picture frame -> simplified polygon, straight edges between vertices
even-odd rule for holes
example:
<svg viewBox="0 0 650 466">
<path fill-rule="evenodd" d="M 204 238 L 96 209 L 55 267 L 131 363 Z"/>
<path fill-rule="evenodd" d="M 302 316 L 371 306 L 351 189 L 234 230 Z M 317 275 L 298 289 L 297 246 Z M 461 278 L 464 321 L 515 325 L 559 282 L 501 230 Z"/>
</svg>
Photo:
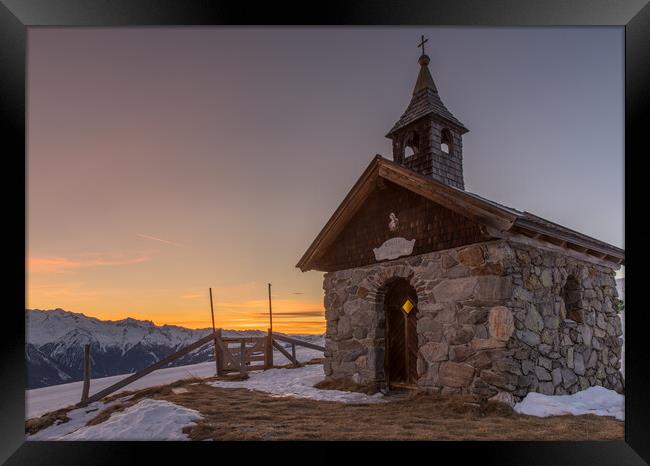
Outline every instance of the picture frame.
<svg viewBox="0 0 650 466">
<path fill-rule="evenodd" d="M 0 89 L 3 104 L 5 172 L 4 197 L 12 208 L 4 229 L 9 233 L 10 254 L 6 268 L 14 283 L 6 287 L 11 298 L 6 309 L 3 331 L 1 365 L 4 378 L 1 389 L 2 436 L 0 458 L 8 464 L 136 464 L 156 456 L 161 463 L 177 464 L 199 455 L 213 456 L 215 462 L 226 453 L 248 458 L 251 452 L 269 459 L 307 458 L 320 452 L 337 460 L 353 452 L 362 454 L 365 460 L 384 457 L 389 451 L 410 458 L 426 455 L 479 461 L 490 464 L 642 464 L 650 461 L 650 410 L 646 395 L 650 390 L 650 378 L 647 374 L 646 315 L 640 305 L 643 270 L 647 252 L 642 242 L 648 236 L 643 203 L 647 194 L 640 192 L 646 177 L 642 165 L 648 150 L 647 126 L 649 118 L 650 86 L 650 5 L 644 0 L 614 2 L 588 0 L 535 2 L 531 0 L 507 0 L 413 1 L 396 4 L 388 1 L 330 2 L 317 6 L 307 3 L 292 9 L 268 3 L 255 6 L 236 2 L 139 1 L 133 0 L 93 1 L 1 0 L 0 5 Z M 340 443 L 327 442 L 228 442 L 215 445 L 199 442 L 24 442 L 25 357 L 24 314 L 16 312 L 25 301 L 25 273 L 20 277 L 16 271 L 25 267 L 26 235 L 25 197 L 27 181 L 25 175 L 26 137 L 26 57 L 28 28 L 55 26 L 74 27 L 256 25 L 349 25 L 534 26 L 617 26 L 625 29 L 625 249 L 629 252 L 626 266 L 627 300 L 631 300 L 633 311 L 627 316 L 625 442 L 362 442 Z"/>
</svg>

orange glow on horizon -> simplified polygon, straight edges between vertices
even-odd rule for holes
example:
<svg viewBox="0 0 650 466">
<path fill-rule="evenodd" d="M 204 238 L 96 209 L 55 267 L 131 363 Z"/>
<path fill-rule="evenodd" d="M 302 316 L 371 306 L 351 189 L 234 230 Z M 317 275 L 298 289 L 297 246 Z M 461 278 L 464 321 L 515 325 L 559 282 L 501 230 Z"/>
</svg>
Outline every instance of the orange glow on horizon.
<svg viewBox="0 0 650 466">
<path fill-rule="evenodd" d="M 126 296 L 118 290 L 100 290 L 86 291 L 80 286 L 74 283 L 69 286 L 58 287 L 54 286 L 28 286 L 27 308 L 46 310 L 58 308 L 103 320 L 120 320 L 130 317 L 135 319 L 152 321 L 156 325 L 172 325 L 195 329 L 212 327 L 209 302 L 205 293 L 189 293 L 179 296 L 176 300 L 163 298 L 137 300 L 130 296 Z M 296 299 L 277 299 L 273 298 L 273 330 L 286 333 L 321 334 L 325 332 L 325 321 L 322 303 Z M 214 301 L 216 327 L 231 330 L 256 330 L 267 331 L 269 324 L 268 301 L 263 299 L 222 302 Z M 125 309 L 138 307 L 137 311 L 125 311 Z M 50 303 L 57 303 L 53 307 Z"/>
</svg>

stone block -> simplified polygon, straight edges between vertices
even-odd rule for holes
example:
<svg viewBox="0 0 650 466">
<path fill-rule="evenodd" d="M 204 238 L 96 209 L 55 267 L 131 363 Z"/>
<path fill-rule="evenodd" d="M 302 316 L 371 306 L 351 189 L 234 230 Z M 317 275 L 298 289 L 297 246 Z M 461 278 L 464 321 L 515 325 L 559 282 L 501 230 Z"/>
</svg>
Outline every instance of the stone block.
<svg viewBox="0 0 650 466">
<path fill-rule="evenodd" d="M 451 362 L 448 361 L 441 363 L 439 370 L 439 380 L 442 385 L 453 387 L 468 387 L 472 380 L 474 375 L 474 368 L 468 364 Z"/>
<path fill-rule="evenodd" d="M 541 332 L 544 327 L 544 321 L 542 317 L 539 313 L 534 305 L 528 306 L 528 308 L 524 324 L 526 328 L 537 333 Z"/>
<path fill-rule="evenodd" d="M 560 318 L 556 315 L 550 315 L 552 316 L 545 317 L 544 320 L 544 324 L 545 328 L 547 328 L 551 330 L 557 330 L 559 327 Z"/>
<path fill-rule="evenodd" d="M 443 326 L 441 323 L 437 322 L 430 318 L 423 318 L 418 319 L 417 324 L 417 333 L 422 334 L 430 333 L 437 334 L 441 337 L 442 336 Z M 441 338 L 437 338 L 434 340 L 438 340 Z"/>
<path fill-rule="evenodd" d="M 514 318 L 511 311 L 507 308 L 503 306 L 495 306 L 490 309 L 488 317 L 489 333 L 490 337 L 499 340 L 505 341 L 509 339 L 514 330 Z"/>
<path fill-rule="evenodd" d="M 485 398 L 490 397 L 497 394 L 498 390 L 492 386 L 480 379 L 475 379 L 470 388 L 470 392 Z"/>
<path fill-rule="evenodd" d="M 545 395 L 553 395 L 555 390 L 555 389 L 554 385 L 550 382 L 541 382 L 538 386 L 537 391 Z"/>
<path fill-rule="evenodd" d="M 435 317 L 434 321 L 442 323 L 453 323 L 455 319 L 455 311 L 452 306 L 447 306 L 440 310 Z"/>
<path fill-rule="evenodd" d="M 447 270 L 444 276 L 447 278 L 453 278 L 466 277 L 470 275 L 470 268 L 467 266 L 459 264 Z"/>
<path fill-rule="evenodd" d="M 445 327 L 444 334 L 445 338 L 448 343 L 454 345 L 464 344 L 470 342 L 474 336 L 474 332 L 473 327 L 468 325 L 464 326 L 453 325 Z"/>
<path fill-rule="evenodd" d="M 478 324 L 474 325 L 474 334 L 475 338 L 483 339 L 487 339 L 488 337 L 488 332 L 487 328 L 485 324 Z"/>
<path fill-rule="evenodd" d="M 449 360 L 456 362 L 461 362 L 467 359 L 474 352 L 469 344 L 464 344 L 462 345 L 454 345 L 449 347 Z"/>
<path fill-rule="evenodd" d="M 443 254 L 441 260 L 442 267 L 446 269 L 450 268 L 458 264 L 458 261 L 449 253 L 445 254 Z"/>
<path fill-rule="evenodd" d="M 534 347 L 538 346 L 541 342 L 540 336 L 536 333 L 529 330 L 524 330 L 522 331 L 518 331 L 518 336 L 520 340 L 530 346 Z"/>
<path fill-rule="evenodd" d="M 473 324 L 482 324 L 487 322 L 489 313 L 488 309 L 482 309 L 474 308 L 469 312 L 469 316 L 466 323 Z"/>
<path fill-rule="evenodd" d="M 548 370 L 542 367 L 538 366 L 536 366 L 534 371 L 536 376 L 538 380 L 543 381 L 548 381 L 552 380 L 551 374 L 550 374 Z"/>
<path fill-rule="evenodd" d="M 325 358 L 323 365 L 324 372 L 326 376 L 330 376 L 332 373 L 332 362 L 330 358 Z"/>
<path fill-rule="evenodd" d="M 548 370 L 550 370 L 552 369 L 552 365 L 551 360 L 544 357 L 540 356 L 537 361 L 538 365 Z"/>
<path fill-rule="evenodd" d="M 577 377 L 575 373 L 570 369 L 566 368 L 562 369 L 561 370 L 562 377 L 563 383 L 563 387 L 568 388 L 574 385 L 577 381 Z"/>
<path fill-rule="evenodd" d="M 462 249 L 458 251 L 458 255 L 459 261 L 463 264 L 471 266 L 476 266 L 480 265 L 484 263 L 484 257 L 483 252 L 480 246 L 474 245 Z"/>
<path fill-rule="evenodd" d="M 489 384 L 497 387 L 504 388 L 505 384 L 505 378 L 503 373 L 491 370 L 482 370 L 480 373 L 480 379 Z"/>
<path fill-rule="evenodd" d="M 534 375 L 530 374 L 526 375 L 518 376 L 518 380 L 517 385 L 521 387 L 528 387 L 533 383 L 534 379 Z"/>
<path fill-rule="evenodd" d="M 358 309 L 354 312 L 350 314 L 350 322 L 353 327 L 358 327 L 367 328 L 373 326 L 374 322 L 374 313 Z"/>
<path fill-rule="evenodd" d="M 560 368 L 556 368 L 551 371 L 552 382 L 554 386 L 559 386 L 562 381 L 562 377 L 561 370 Z"/>
<path fill-rule="evenodd" d="M 472 350 L 477 351 L 489 349 L 505 348 L 507 342 L 491 338 L 485 339 L 481 339 L 475 338 L 470 342 Z"/>
<path fill-rule="evenodd" d="M 367 334 L 368 333 L 367 328 L 355 328 L 353 331 L 353 337 L 358 340 L 366 338 Z"/>
<path fill-rule="evenodd" d="M 350 317 L 346 315 L 340 317 L 338 321 L 337 332 L 337 340 L 343 340 L 352 337 L 352 329 Z"/>
<path fill-rule="evenodd" d="M 531 360 L 527 359 L 523 360 L 522 360 L 521 364 L 522 372 L 525 375 L 529 374 L 530 372 L 534 372 L 535 365 Z"/>
<path fill-rule="evenodd" d="M 462 278 L 446 279 L 436 286 L 434 287 L 433 292 L 436 302 L 451 302 L 467 300 L 473 296 L 474 291 L 477 286 L 477 277 L 464 277 Z"/>
<path fill-rule="evenodd" d="M 552 270 L 550 269 L 545 269 L 541 272 L 540 277 L 540 281 L 543 287 L 550 288 L 553 284 L 553 279 Z"/>
<path fill-rule="evenodd" d="M 495 301 L 504 300 L 510 298 L 512 291 L 512 284 L 510 276 L 477 276 L 477 281 L 476 288 L 474 291 L 474 296 L 476 300 Z"/>
<path fill-rule="evenodd" d="M 504 391 L 499 391 L 498 393 L 488 399 L 491 401 L 500 402 L 506 404 L 512 408 L 515 404 L 515 401 L 513 396 L 512 393 Z"/>
<path fill-rule="evenodd" d="M 578 375 L 584 375 L 585 373 L 585 365 L 583 357 L 584 356 L 580 353 L 575 353 L 574 356 L 574 372 Z"/>
<path fill-rule="evenodd" d="M 449 348 L 447 344 L 443 343 L 429 342 L 422 346 L 419 350 L 425 360 L 429 363 L 438 362 L 443 361 L 448 359 Z"/>
</svg>

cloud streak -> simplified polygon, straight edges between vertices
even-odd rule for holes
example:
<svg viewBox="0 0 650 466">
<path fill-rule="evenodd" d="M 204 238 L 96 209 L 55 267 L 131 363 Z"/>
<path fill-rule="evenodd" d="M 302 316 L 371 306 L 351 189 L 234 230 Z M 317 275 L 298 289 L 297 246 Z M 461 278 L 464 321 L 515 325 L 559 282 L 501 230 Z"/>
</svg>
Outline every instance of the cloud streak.
<svg viewBox="0 0 650 466">
<path fill-rule="evenodd" d="M 309 311 L 282 312 L 273 312 L 273 317 L 316 317 L 324 317 L 324 311 L 314 311 L 309 310 Z M 268 312 L 264 313 L 260 312 L 261 313 L 255 313 L 254 316 L 259 317 L 264 317 L 268 316 Z"/>
<path fill-rule="evenodd" d="M 141 238 L 142 238 L 167 244 L 179 247 L 187 247 L 186 245 L 179 243 L 152 236 L 139 233 L 135 235 Z"/>
<path fill-rule="evenodd" d="M 62 273 L 66 271 L 97 267 L 113 266 L 117 266 L 141 263 L 149 260 L 150 256 L 143 254 L 139 254 L 134 257 L 127 257 L 111 255 L 98 254 L 94 254 L 89 257 L 76 258 L 31 256 L 27 258 L 27 268 L 30 273 Z"/>
</svg>

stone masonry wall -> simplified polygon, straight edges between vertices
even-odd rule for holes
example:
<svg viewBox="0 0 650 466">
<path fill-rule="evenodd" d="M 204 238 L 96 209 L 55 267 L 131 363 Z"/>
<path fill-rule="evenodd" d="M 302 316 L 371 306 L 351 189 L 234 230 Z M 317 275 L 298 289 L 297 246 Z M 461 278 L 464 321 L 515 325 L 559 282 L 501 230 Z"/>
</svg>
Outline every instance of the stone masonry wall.
<svg viewBox="0 0 650 466">
<path fill-rule="evenodd" d="M 357 383 L 384 386 L 385 315 L 383 297 L 389 283 L 398 277 L 406 278 L 416 290 L 418 297 L 418 386 L 427 391 L 446 393 L 473 393 L 488 397 L 493 396 L 520 399 L 530 391 L 556 395 L 576 392 L 597 384 L 622 392 L 623 379 L 620 373 L 622 334 L 620 318 L 616 312 L 618 302 L 613 269 L 552 252 L 503 240 L 496 240 L 324 274 L 324 282 L 327 329 L 324 369 L 327 379 L 347 378 Z"/>
<path fill-rule="evenodd" d="M 384 384 L 385 316 L 383 298 L 387 285 L 397 277 L 407 278 L 418 294 L 418 386 L 431 392 L 454 393 L 478 393 L 488 396 L 496 394 L 505 386 L 505 347 L 514 330 L 514 321 L 511 313 L 504 305 L 512 293 L 511 278 L 507 276 L 505 268 L 507 245 L 503 240 L 497 240 L 394 260 L 358 268 L 326 273 L 324 281 L 326 318 L 327 326 L 324 370 L 328 379 L 348 378 L 357 383 Z"/>
<path fill-rule="evenodd" d="M 616 311 L 618 303 L 614 270 L 542 249 L 510 243 L 506 255 L 506 271 L 513 279 L 512 297 L 507 304 L 514 316 L 515 334 L 508 342 L 506 355 L 507 383 L 506 388 L 519 398 L 531 391 L 552 395 L 571 394 L 597 384 L 622 393 L 624 381 L 619 370 L 621 366 L 622 327 L 620 319 Z"/>
</svg>

